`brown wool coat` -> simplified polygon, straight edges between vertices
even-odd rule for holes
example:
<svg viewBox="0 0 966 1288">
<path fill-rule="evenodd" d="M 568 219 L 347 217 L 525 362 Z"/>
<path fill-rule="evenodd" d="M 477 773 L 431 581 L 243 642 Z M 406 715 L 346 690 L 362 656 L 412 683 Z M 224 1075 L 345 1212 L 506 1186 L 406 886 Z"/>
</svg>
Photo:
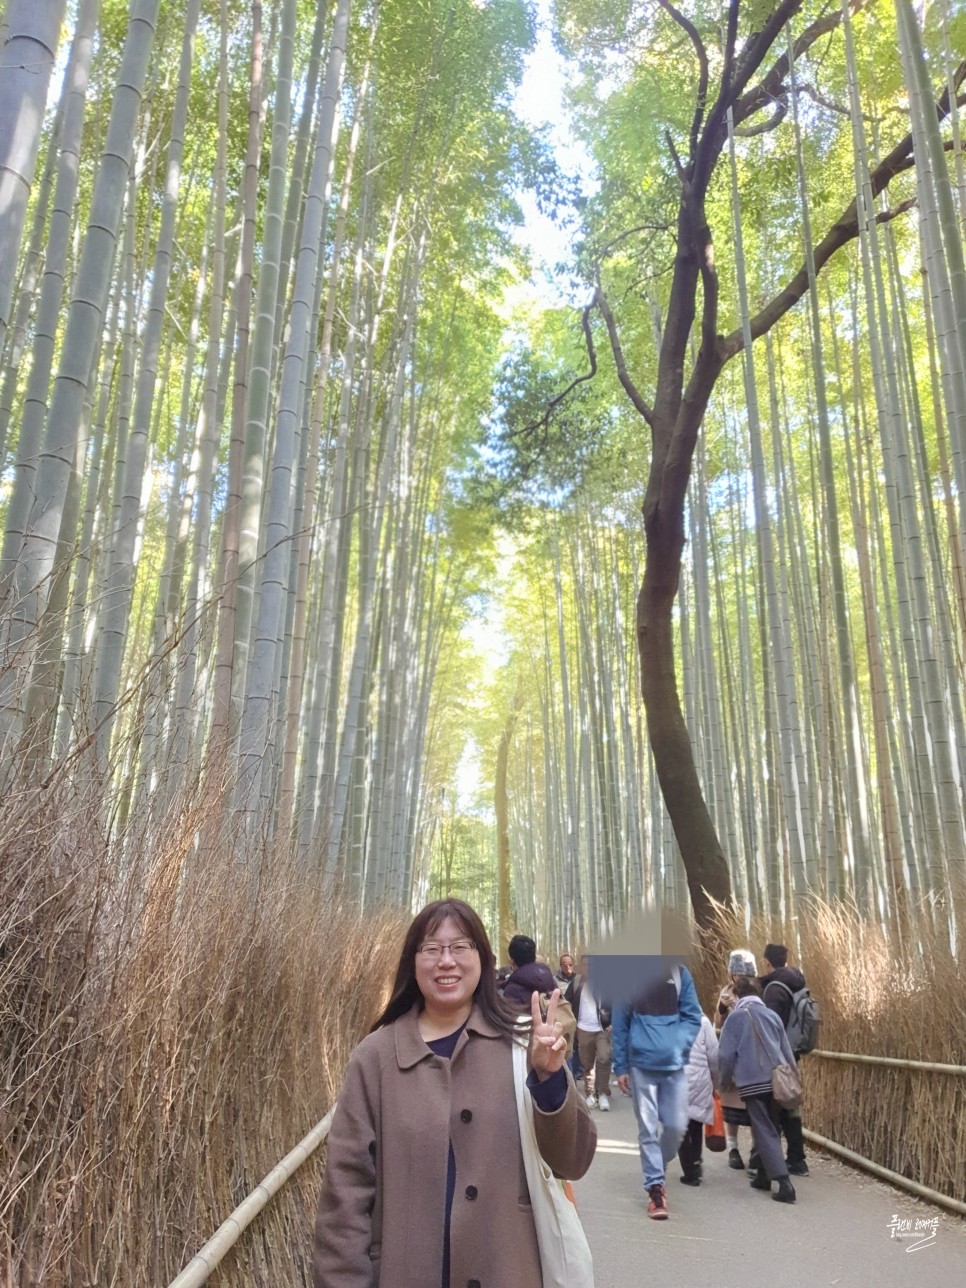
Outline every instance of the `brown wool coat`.
<svg viewBox="0 0 966 1288">
<path fill-rule="evenodd" d="M 450 1288 L 542 1288 L 535 1230 L 522 1158 L 509 1042 L 474 1008 L 450 1060 L 434 1056 L 418 1032 L 418 1008 L 365 1038 L 353 1052 L 328 1140 L 327 1161 L 316 1227 L 313 1268 L 315 1288 L 439 1288 L 442 1272 L 448 1147 L 451 1140 L 457 1169 L 451 1220 Z M 560 1111 L 545 1115 L 533 1106 L 540 1152 L 557 1175 L 575 1180 L 587 1171 L 596 1147 L 596 1127 L 568 1072 L 568 1096 Z"/>
</svg>

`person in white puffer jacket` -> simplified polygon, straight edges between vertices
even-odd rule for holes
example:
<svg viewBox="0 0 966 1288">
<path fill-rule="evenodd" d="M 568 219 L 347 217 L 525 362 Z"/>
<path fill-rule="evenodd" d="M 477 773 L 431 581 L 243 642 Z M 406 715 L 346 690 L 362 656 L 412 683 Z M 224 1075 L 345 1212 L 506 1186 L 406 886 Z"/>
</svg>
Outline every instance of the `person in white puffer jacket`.
<svg viewBox="0 0 966 1288">
<path fill-rule="evenodd" d="M 700 1185 L 702 1176 L 702 1161 L 704 1126 L 713 1122 L 714 1116 L 713 1095 L 718 1086 L 718 1040 L 710 1020 L 702 1014 L 701 1027 L 692 1047 L 687 1067 L 689 1124 L 678 1151 L 678 1156 L 682 1169 L 681 1182 L 693 1186 Z"/>
</svg>

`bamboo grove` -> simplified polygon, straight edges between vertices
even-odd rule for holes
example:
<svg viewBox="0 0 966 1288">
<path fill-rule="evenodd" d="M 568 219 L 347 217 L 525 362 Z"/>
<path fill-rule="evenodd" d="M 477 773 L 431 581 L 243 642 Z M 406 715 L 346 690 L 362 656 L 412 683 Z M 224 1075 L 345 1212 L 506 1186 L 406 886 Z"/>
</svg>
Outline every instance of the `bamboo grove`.
<svg viewBox="0 0 966 1288">
<path fill-rule="evenodd" d="M 217 784 L 240 856 L 255 842 L 291 836 L 330 889 L 337 878 L 372 902 L 409 895 L 421 815 L 421 767 L 433 732 L 435 684 L 474 572 L 471 523 L 463 537 L 449 474 L 486 401 L 488 353 L 498 344 L 497 298 L 514 168 L 525 164 L 529 143 L 506 106 L 530 32 L 522 6 L 304 4 L 99 3 L 39 6 L 7 5 L 8 93 L 41 85 L 36 65 L 14 66 L 23 47 L 45 54 L 48 75 L 65 14 L 70 38 L 59 97 L 49 114 L 3 116 L 36 155 L 36 184 L 17 193 L 23 230 L 16 274 L 5 284 L 3 640 L 0 723 L 7 786 L 49 782 L 64 767 L 85 783 L 114 784 L 109 827 L 131 817 L 162 819 L 206 777 Z"/>
<path fill-rule="evenodd" d="M 698 437 L 687 500 L 687 542 L 674 618 L 684 711 L 705 800 L 722 844 L 737 905 L 776 920 L 812 893 L 846 901 L 901 931 L 933 920 L 955 941 L 954 893 L 962 890 L 964 777 L 962 424 L 963 298 L 962 16 L 939 3 L 927 9 L 925 31 L 911 5 L 833 7 L 792 14 L 766 76 L 761 118 L 733 125 L 706 199 L 717 270 L 718 352 L 742 354 L 718 379 Z M 546 907 L 545 933 L 564 938 L 576 905 L 579 936 L 591 934 L 645 897 L 686 906 L 685 876 L 640 715 L 617 700 L 635 674 L 634 602 L 647 557 L 640 521 L 659 401 L 646 408 L 639 389 L 659 378 L 675 249 L 675 214 L 697 81 L 728 56 L 710 10 L 569 4 L 557 6 L 566 45 L 584 73 L 573 92 L 576 116 L 601 182 L 582 214 L 576 277 L 598 306 L 584 311 L 584 335 L 574 314 L 525 329 L 505 383 L 515 399 L 498 425 L 496 447 L 530 503 L 540 507 L 540 487 L 556 490 L 552 533 L 535 535 L 517 571 L 541 611 L 517 626 L 520 672 L 541 677 L 520 742 L 515 840 L 535 918 Z M 590 366 L 594 381 L 572 390 L 570 415 L 535 414 L 530 343 L 559 381 Z M 907 151 L 910 171 L 886 190 L 880 178 Z M 704 337 L 692 333 L 690 355 L 697 373 Z M 841 247 L 850 217 L 858 234 L 852 242 Z"/>
<path fill-rule="evenodd" d="M 98 802 L 100 824 L 125 863 L 133 847 L 202 796 L 212 804 L 191 849 L 233 845 L 243 869 L 260 846 L 288 845 L 327 893 L 339 889 L 368 909 L 469 886 L 496 913 L 499 856 L 513 873 L 502 916 L 558 944 L 588 938 L 643 901 L 687 905 L 688 884 L 646 733 L 634 612 L 647 558 L 641 516 L 651 446 L 629 391 L 656 377 L 676 252 L 674 215 L 697 80 L 781 12 L 770 54 L 783 68 L 758 116 L 734 124 L 707 191 L 723 332 L 740 338 L 710 397 L 690 470 L 684 561 L 673 612 L 678 678 L 700 784 L 740 909 L 777 919 L 814 892 L 906 931 L 920 917 L 955 935 L 954 892 L 966 876 L 966 567 L 966 166 L 961 143 L 966 17 L 952 1 L 719 5 L 557 0 L 554 35 L 570 62 L 569 109 L 594 173 L 573 185 L 512 109 L 536 17 L 521 0 L 329 0 L 60 0 L 46 5 L 8 0 L 0 32 L 0 193 L 0 768 L 7 798 L 65 781 Z M 573 306 L 530 304 L 506 320 L 529 266 L 511 235 L 523 190 L 536 189 L 571 233 Z M 456 782 L 469 739 L 478 743 L 487 799 L 467 803 Z M 755 320 L 804 264 L 802 298 L 765 329 Z M 853 201 L 858 235 L 823 259 L 824 237 Z M 913 161 L 878 189 L 872 178 L 911 129 Z M 594 375 L 557 400 L 590 359 Z"/>
</svg>

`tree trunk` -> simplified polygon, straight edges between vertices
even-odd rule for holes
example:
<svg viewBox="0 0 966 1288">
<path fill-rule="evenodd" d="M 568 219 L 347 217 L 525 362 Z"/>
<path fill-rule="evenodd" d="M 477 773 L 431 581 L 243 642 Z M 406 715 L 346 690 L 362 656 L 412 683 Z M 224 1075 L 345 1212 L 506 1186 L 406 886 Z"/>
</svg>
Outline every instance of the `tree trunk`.
<svg viewBox="0 0 966 1288">
<path fill-rule="evenodd" d="M 708 926 L 713 915 L 713 900 L 727 904 L 731 903 L 731 887 L 727 864 L 698 779 L 691 742 L 680 704 L 675 666 L 672 612 L 678 584 L 683 541 L 679 534 L 666 539 L 653 522 L 647 529 L 648 547 L 644 577 L 637 602 L 637 636 L 641 667 L 642 692 L 647 715 L 648 735 L 662 792 L 685 865 L 694 914 L 699 926 Z"/>
</svg>

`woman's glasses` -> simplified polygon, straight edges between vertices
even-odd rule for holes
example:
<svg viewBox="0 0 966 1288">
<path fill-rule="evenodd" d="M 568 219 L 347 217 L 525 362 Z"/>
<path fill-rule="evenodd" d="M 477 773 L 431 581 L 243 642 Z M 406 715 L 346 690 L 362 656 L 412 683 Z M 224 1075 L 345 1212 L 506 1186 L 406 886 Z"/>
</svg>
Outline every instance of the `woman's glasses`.
<svg viewBox="0 0 966 1288">
<path fill-rule="evenodd" d="M 437 960 L 442 957 L 443 953 L 448 950 L 455 959 L 465 959 L 477 950 L 475 945 L 471 940 L 456 940 L 449 944 L 443 944 L 432 941 L 427 941 L 418 947 L 417 952 L 426 959 Z"/>
</svg>

